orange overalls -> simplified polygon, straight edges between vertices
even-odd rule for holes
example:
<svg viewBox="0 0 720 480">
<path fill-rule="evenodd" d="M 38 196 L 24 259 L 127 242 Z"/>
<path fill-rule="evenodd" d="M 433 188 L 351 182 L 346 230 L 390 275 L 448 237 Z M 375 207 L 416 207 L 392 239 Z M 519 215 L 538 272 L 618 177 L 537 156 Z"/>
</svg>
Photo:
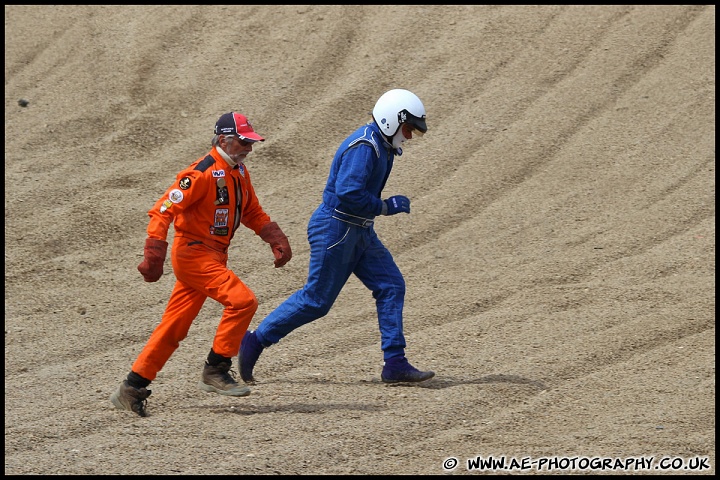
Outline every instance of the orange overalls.
<svg viewBox="0 0 720 480">
<path fill-rule="evenodd" d="M 176 282 L 160 323 L 154 330 L 144 348 L 132 366 L 132 370 L 151 382 L 186 336 L 193 321 L 199 313 L 208 296 L 225 306 L 212 346 L 214 353 L 227 357 L 237 356 L 241 341 L 258 307 L 256 296 L 227 266 L 227 250 L 234 233 L 241 223 L 257 234 L 271 220 L 260 205 L 252 185 L 247 167 L 241 164 L 232 167 L 213 146 L 211 151 L 178 174 L 175 181 L 148 213 L 150 220 L 147 231 L 150 238 L 166 241 L 170 224 L 174 222 L 175 236 L 171 251 L 171 259 Z"/>
</svg>

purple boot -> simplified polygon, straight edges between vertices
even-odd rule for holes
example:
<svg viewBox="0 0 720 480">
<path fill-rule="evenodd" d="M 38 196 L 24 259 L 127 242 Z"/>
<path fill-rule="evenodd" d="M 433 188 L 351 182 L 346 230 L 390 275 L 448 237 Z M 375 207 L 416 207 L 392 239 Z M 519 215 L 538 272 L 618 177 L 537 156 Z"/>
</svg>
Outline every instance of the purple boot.
<svg viewBox="0 0 720 480">
<path fill-rule="evenodd" d="M 432 371 L 421 371 L 412 366 L 404 356 L 402 357 L 395 357 L 385 360 L 381 376 L 382 381 L 386 383 L 413 382 L 421 382 L 434 377 L 435 373 Z"/>
<path fill-rule="evenodd" d="M 240 373 L 241 379 L 247 384 L 254 384 L 253 371 L 255 365 L 264 348 L 262 344 L 258 340 L 254 331 L 247 331 L 242 341 L 238 357 Z"/>
</svg>

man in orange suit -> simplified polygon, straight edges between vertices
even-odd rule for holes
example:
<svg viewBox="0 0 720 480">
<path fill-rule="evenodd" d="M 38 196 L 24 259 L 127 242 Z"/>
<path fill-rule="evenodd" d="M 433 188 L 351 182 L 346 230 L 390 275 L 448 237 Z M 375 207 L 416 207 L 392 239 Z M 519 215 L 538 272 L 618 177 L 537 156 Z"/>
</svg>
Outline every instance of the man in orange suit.
<svg viewBox="0 0 720 480">
<path fill-rule="evenodd" d="M 287 237 L 261 206 L 252 185 L 249 172 L 244 162 L 256 143 L 265 139 L 257 134 L 245 116 L 234 111 L 222 115 L 216 122 L 211 150 L 177 175 L 175 181 L 148 212 L 150 218 L 144 250 L 144 259 L 137 268 L 147 282 L 155 282 L 161 278 L 168 248 L 167 235 L 170 225 L 174 225 L 175 235 L 170 257 L 176 282 L 161 320 L 132 366 L 130 373 L 110 398 L 116 408 L 133 412 L 142 417 L 147 416 L 146 405 L 151 391 L 147 388 L 186 336 L 193 321 L 208 297 L 225 306 L 198 387 L 204 391 L 233 396 L 247 396 L 251 391 L 236 382 L 230 371 L 232 357 L 237 354 L 242 339 L 258 307 L 256 296 L 227 266 L 229 244 L 241 223 L 270 245 L 275 258 L 274 267 L 282 267 L 291 259 L 292 253 Z"/>
</svg>

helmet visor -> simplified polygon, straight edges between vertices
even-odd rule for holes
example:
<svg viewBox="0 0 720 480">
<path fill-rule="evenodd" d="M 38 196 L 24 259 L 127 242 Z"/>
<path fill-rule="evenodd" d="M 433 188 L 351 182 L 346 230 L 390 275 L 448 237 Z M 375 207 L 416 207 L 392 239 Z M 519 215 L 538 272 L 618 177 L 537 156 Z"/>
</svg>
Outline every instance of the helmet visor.
<svg viewBox="0 0 720 480">
<path fill-rule="evenodd" d="M 402 110 L 399 114 L 399 119 L 401 124 L 403 123 L 409 125 L 413 130 L 413 134 L 418 134 L 416 135 L 421 136 L 427 131 L 427 127 L 424 115 L 422 117 L 418 117 L 412 114 L 406 110 Z"/>
<path fill-rule="evenodd" d="M 409 122 L 401 124 L 400 128 L 404 136 L 408 139 L 412 138 L 415 136 L 422 137 L 425 133 L 419 130 Z"/>
</svg>

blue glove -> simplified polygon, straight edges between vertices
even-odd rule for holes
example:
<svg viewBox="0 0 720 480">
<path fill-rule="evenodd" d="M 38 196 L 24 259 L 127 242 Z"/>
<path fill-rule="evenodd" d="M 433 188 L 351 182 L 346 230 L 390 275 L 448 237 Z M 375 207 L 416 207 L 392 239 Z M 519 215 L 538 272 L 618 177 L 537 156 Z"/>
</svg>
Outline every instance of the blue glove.
<svg viewBox="0 0 720 480">
<path fill-rule="evenodd" d="M 396 195 L 384 200 L 384 205 L 381 214 L 384 215 L 394 215 L 401 212 L 410 213 L 410 201 L 408 197 L 401 195 Z"/>
</svg>

